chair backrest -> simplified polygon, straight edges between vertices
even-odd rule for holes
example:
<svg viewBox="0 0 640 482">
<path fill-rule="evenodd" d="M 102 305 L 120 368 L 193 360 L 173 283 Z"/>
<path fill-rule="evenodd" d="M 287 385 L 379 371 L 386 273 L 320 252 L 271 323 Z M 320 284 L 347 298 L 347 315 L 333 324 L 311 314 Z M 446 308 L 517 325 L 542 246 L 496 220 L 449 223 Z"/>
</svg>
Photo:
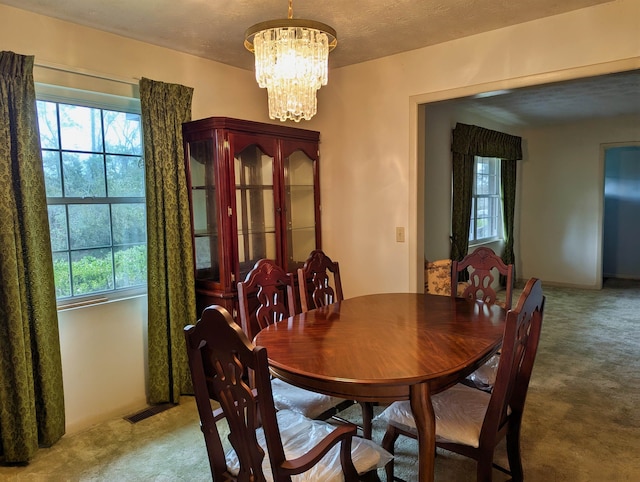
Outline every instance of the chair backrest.
<svg viewBox="0 0 640 482">
<path fill-rule="evenodd" d="M 211 399 L 219 401 L 230 430 L 229 440 L 240 462 L 240 472 L 237 476 L 237 480 L 263 480 L 262 463 L 265 455 L 256 438 L 256 429 L 260 423 L 263 427 L 272 467 L 278 467 L 285 458 L 277 423 L 271 388 L 266 349 L 253 345 L 225 308 L 215 305 L 205 309 L 198 323 L 184 328 L 189 365 L 191 372 L 195 397 L 210 463 L 213 480 L 236 480 L 230 474 L 226 463 L 224 451 L 216 425 L 216 418 L 212 412 Z M 250 370 L 255 376 L 255 390 L 251 389 L 242 376 Z"/>
<path fill-rule="evenodd" d="M 452 260 L 448 259 L 441 259 L 443 260 L 429 261 L 425 260 L 425 293 L 449 296 L 451 293 L 451 280 Z"/>
<path fill-rule="evenodd" d="M 266 259 L 259 259 L 247 274 L 245 280 L 238 283 L 239 312 L 242 328 L 251 341 L 260 330 L 267 326 L 296 314 L 296 307 L 294 291 L 294 276 L 286 272 L 273 261 Z"/>
<path fill-rule="evenodd" d="M 544 311 L 545 298 L 543 294 L 541 280 L 532 277 L 527 283 L 518 301 L 517 307 L 507 313 L 501 353 L 495 382 L 480 436 L 482 446 L 484 438 L 493 438 L 498 436 L 498 432 L 505 427 L 508 419 L 519 424 L 521 419 L 539 341 Z M 493 447 L 496 443 L 486 442 Z"/>
<path fill-rule="evenodd" d="M 495 280 L 493 269 L 506 278 L 506 298 L 504 304 L 504 309 L 510 310 L 512 302 L 513 280 L 513 264 L 506 265 L 498 255 L 492 250 L 486 247 L 479 247 L 460 261 L 453 260 L 451 274 L 451 290 L 452 296 L 457 296 L 457 286 L 460 272 L 470 269 L 468 284 L 463 293 L 463 297 L 482 300 L 488 303 L 495 303 L 497 299 L 495 289 L 491 286 Z"/>
<path fill-rule="evenodd" d="M 302 267 L 297 270 L 301 309 L 303 313 L 311 309 L 337 302 L 343 300 L 343 295 L 338 262 L 333 262 L 321 249 L 312 251 Z M 333 280 L 333 288 L 331 285 L 331 277 Z"/>
</svg>

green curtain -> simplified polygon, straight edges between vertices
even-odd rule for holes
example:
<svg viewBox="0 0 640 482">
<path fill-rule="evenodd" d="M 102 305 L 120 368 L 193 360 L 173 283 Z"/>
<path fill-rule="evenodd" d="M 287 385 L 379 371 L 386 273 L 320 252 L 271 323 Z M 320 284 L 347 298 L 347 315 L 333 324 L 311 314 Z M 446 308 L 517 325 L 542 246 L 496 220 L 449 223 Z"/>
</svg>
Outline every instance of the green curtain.
<svg viewBox="0 0 640 482">
<path fill-rule="evenodd" d="M 51 446 L 65 433 L 65 423 L 63 381 L 54 279 L 45 188 L 38 129 L 33 71 L 34 58 L 4 51 L 0 55 L 0 192 L 0 459 L 9 463 L 27 462 L 35 453 L 40 445 Z"/>
<path fill-rule="evenodd" d="M 452 234 L 451 259 L 460 260 L 467 254 L 471 211 L 474 157 L 479 156 L 501 158 L 502 182 L 501 186 L 504 217 L 504 225 L 505 247 L 501 257 L 506 264 L 515 264 L 515 258 L 513 243 L 513 233 L 516 180 L 516 160 L 522 159 L 521 137 L 511 135 L 477 126 L 457 123 L 453 131 L 452 143 L 453 179 Z"/>
<path fill-rule="evenodd" d="M 470 223 L 470 218 L 472 206 L 472 198 L 474 175 L 474 156 L 453 151 L 452 155 L 453 165 L 453 189 L 452 222 L 451 247 L 451 260 L 460 260 L 466 255 L 468 250 Z"/>
<path fill-rule="evenodd" d="M 504 237 L 504 247 L 502 256 L 502 260 L 507 264 L 515 264 L 514 243 L 513 235 L 515 215 L 516 182 L 517 172 L 517 163 L 509 160 L 501 160 L 501 186 L 503 206 L 503 217 L 504 225 L 503 229 Z M 501 276 L 502 283 L 506 283 L 506 280 Z M 515 265 L 514 267 L 514 280 L 515 278 Z"/>
<path fill-rule="evenodd" d="M 149 403 L 179 403 L 180 393 L 191 393 L 191 381 L 188 367 L 183 327 L 196 321 L 194 269 L 190 214 L 182 136 L 182 124 L 190 120 L 193 89 L 179 85 L 160 82 L 143 78 L 140 82 L 140 92 L 145 152 L 145 164 L 148 246 L 148 335 Z"/>
</svg>

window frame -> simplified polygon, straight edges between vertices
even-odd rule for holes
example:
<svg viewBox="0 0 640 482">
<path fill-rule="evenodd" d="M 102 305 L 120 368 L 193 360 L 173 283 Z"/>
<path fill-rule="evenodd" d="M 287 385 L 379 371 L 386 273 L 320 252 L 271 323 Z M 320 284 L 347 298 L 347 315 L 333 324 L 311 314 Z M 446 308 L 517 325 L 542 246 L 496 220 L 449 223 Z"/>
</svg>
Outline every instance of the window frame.
<svg viewBox="0 0 640 482">
<path fill-rule="evenodd" d="M 477 246 L 503 240 L 504 221 L 503 214 L 503 208 L 501 184 L 501 158 L 482 156 L 474 156 L 474 168 L 471 201 L 471 209 L 469 239 L 469 246 Z M 496 224 L 496 229 L 495 234 L 488 237 L 478 238 L 478 222 L 480 219 L 493 220 Z M 478 199 L 485 199 L 495 205 L 492 215 L 488 216 L 478 217 Z M 488 186 L 493 184 L 494 188 L 491 192 L 478 194 L 477 190 L 478 186 L 478 175 L 489 177 L 493 177 L 493 183 L 489 179 Z M 489 173 L 478 174 L 479 161 L 490 161 L 492 164 L 492 168 Z"/>
<path fill-rule="evenodd" d="M 139 98 L 121 96 L 40 83 L 36 83 L 36 100 L 105 110 L 141 115 L 140 102 Z M 97 303 L 126 299 L 145 295 L 147 291 L 147 281 L 146 276 L 144 282 L 138 285 L 124 288 L 116 288 L 85 294 L 56 298 L 58 309 L 69 309 Z M 106 192 L 104 197 L 51 197 L 47 196 L 47 209 L 51 205 L 77 206 L 93 204 L 107 205 L 110 219 L 112 215 L 112 206 L 120 204 L 143 204 L 146 218 L 146 194 L 142 196 L 109 196 Z M 114 281 L 115 281 L 115 264 L 114 253 L 121 245 L 114 243 L 113 226 L 110 226 L 110 244 L 103 247 L 111 250 Z M 57 252 L 65 252 L 69 254 L 85 249 L 97 249 L 98 247 L 82 248 L 72 248 L 69 244 L 66 249 L 53 251 L 52 246 L 52 256 Z M 144 166 L 144 148 L 142 128 L 142 122 L 140 122 L 140 134 L 141 150 L 140 154 L 134 156 L 141 158 Z M 105 163 L 106 156 L 131 156 L 131 154 L 109 153 L 103 148 L 101 154 Z M 60 154 L 65 151 L 60 144 L 57 149 L 40 148 L 44 151 L 58 151 Z M 67 219 L 67 239 L 71 236 L 68 226 L 74 221 Z M 148 242 L 148 235 L 143 243 L 132 243 L 137 245 L 142 244 L 146 247 Z M 87 151 L 74 150 L 70 152 L 83 154 Z M 72 293 L 73 280 L 70 279 Z M 69 258 L 70 266 L 73 261 Z M 104 126 L 101 127 L 104 135 Z"/>
</svg>

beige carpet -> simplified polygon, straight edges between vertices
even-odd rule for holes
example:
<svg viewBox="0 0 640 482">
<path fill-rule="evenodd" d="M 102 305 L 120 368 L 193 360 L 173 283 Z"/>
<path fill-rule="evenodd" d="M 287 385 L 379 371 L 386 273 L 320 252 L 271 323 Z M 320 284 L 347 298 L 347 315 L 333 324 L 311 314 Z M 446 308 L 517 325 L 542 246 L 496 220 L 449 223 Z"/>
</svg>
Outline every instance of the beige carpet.
<svg viewBox="0 0 640 482">
<path fill-rule="evenodd" d="M 543 482 L 566 481 L 640 481 L 640 282 L 610 281 L 599 291 L 544 287 L 547 303 L 540 346 L 525 410 L 522 440 L 523 460 L 526 480 Z M 192 397 L 184 397 L 180 405 L 134 424 L 122 419 L 116 419 L 71 436 L 66 436 L 52 448 L 41 450 L 29 465 L 22 467 L 0 467 L 0 481 L 200 481 L 211 480 L 203 438 L 199 430 L 197 413 Z M 451 482 L 475 480 L 475 463 L 447 452 L 438 451 L 435 480 Z M 396 450 L 396 476 L 407 482 L 416 481 L 417 442 L 401 437 Z M 385 427 L 376 421 L 373 439 L 380 441 Z M 508 476 L 494 470 L 494 481 L 508 481 Z M 356 406 L 345 414 L 357 420 L 360 409 Z M 506 460 L 500 446 L 496 460 Z"/>
</svg>

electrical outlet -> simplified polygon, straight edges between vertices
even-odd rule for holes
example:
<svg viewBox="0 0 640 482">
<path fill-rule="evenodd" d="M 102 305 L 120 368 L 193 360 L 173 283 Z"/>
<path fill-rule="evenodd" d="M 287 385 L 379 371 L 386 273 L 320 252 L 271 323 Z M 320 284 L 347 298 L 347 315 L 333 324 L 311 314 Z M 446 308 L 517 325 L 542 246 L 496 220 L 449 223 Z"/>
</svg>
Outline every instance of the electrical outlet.
<svg viewBox="0 0 640 482">
<path fill-rule="evenodd" d="M 396 242 L 400 243 L 404 243 L 405 241 L 405 231 L 404 227 L 396 227 Z"/>
</svg>

